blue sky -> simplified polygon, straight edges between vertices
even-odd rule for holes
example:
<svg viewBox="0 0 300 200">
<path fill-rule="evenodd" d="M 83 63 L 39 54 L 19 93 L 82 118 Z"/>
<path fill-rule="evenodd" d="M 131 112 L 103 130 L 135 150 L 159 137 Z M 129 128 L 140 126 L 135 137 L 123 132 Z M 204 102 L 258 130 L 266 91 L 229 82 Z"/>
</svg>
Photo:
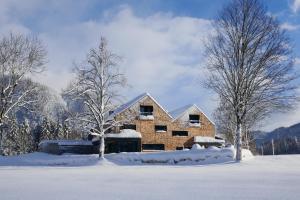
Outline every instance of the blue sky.
<svg viewBox="0 0 300 200">
<path fill-rule="evenodd" d="M 130 0 L 126 1 L 112 0 L 91 0 L 87 1 L 57 0 L 0 0 L 0 35 L 13 31 L 29 34 L 34 34 L 41 38 L 47 47 L 48 51 L 48 61 L 47 66 L 48 70 L 41 75 L 34 76 L 35 79 L 58 91 L 66 86 L 72 78 L 71 72 L 73 63 L 82 61 L 90 47 L 96 46 L 101 36 L 105 36 L 108 40 L 111 49 L 122 57 L 121 69 L 127 76 L 130 87 L 123 91 L 128 100 L 136 95 L 148 91 L 168 110 L 191 103 L 196 103 L 210 117 L 217 104 L 216 95 L 204 88 L 201 84 L 207 73 L 204 69 L 205 61 L 203 54 L 205 38 L 210 34 L 212 29 L 210 23 L 215 17 L 217 13 L 228 0 Z M 300 0 L 265 0 L 264 3 L 271 14 L 277 17 L 291 38 L 296 60 L 295 68 L 300 72 Z M 290 113 L 273 115 L 271 119 L 266 121 L 263 129 L 268 130 L 281 126 L 288 126 L 300 121 L 300 104 Z"/>
</svg>

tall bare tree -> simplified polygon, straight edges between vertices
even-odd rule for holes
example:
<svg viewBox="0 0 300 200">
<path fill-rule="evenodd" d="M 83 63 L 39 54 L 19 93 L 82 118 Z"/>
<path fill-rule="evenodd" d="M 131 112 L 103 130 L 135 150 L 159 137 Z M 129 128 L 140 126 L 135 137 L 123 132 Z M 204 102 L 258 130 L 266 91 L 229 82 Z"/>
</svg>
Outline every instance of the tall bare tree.
<svg viewBox="0 0 300 200">
<path fill-rule="evenodd" d="M 118 122 L 113 119 L 108 118 L 110 111 L 114 109 L 115 100 L 119 98 L 118 89 L 126 84 L 125 76 L 119 72 L 118 61 L 120 60 L 118 56 L 110 51 L 107 47 L 107 41 L 102 37 L 100 44 L 97 48 L 92 48 L 88 54 L 86 61 L 82 64 L 75 67 L 76 79 L 64 93 L 64 95 L 68 95 L 76 99 L 81 99 L 85 105 L 83 112 L 79 113 L 78 119 L 85 123 L 89 127 L 93 128 L 95 134 L 97 134 L 100 138 L 99 157 L 104 158 L 105 143 L 104 142 L 104 132 L 117 124 Z"/>
<path fill-rule="evenodd" d="M 4 37 L 0 39 L 0 152 L 1 150 L 1 144 L 3 136 L 3 131 L 4 121 L 8 120 L 14 109 L 21 107 L 25 107 L 33 102 L 33 98 L 27 98 L 36 90 L 35 84 L 31 84 L 31 82 L 28 78 L 29 74 L 42 72 L 44 68 L 46 53 L 45 49 L 40 40 L 34 37 L 17 34 L 10 33 L 9 35 Z"/>
<path fill-rule="evenodd" d="M 207 53 L 209 60 L 207 65 L 210 75 L 207 82 L 209 87 L 217 93 L 221 99 L 225 101 L 233 113 L 236 124 L 236 160 L 242 160 L 242 125 L 247 118 L 248 113 L 251 113 L 255 109 L 260 109 L 260 113 L 266 116 L 275 111 L 281 111 L 292 106 L 296 98 L 293 83 L 295 77 L 293 74 L 293 61 L 289 44 L 289 40 L 285 32 L 281 30 L 278 21 L 272 16 L 268 15 L 264 6 L 257 0 L 232 0 L 220 13 L 214 24 L 215 32 L 207 46 Z"/>
<path fill-rule="evenodd" d="M 226 137 L 226 140 L 235 145 L 236 141 L 236 126 L 237 126 L 236 122 L 235 113 L 233 109 L 232 111 L 232 106 L 226 102 L 227 101 L 221 99 L 219 105 L 215 111 L 213 115 L 216 123 L 218 132 Z M 245 118 L 241 124 L 243 132 L 244 133 L 242 139 L 245 140 L 241 142 L 243 142 L 243 146 L 249 148 L 249 144 L 254 141 L 255 138 L 253 134 L 254 129 L 258 129 L 260 125 L 265 117 L 266 117 L 264 111 L 259 108 L 260 104 L 256 104 L 254 108 L 248 111 L 247 116 L 246 114 Z"/>
</svg>

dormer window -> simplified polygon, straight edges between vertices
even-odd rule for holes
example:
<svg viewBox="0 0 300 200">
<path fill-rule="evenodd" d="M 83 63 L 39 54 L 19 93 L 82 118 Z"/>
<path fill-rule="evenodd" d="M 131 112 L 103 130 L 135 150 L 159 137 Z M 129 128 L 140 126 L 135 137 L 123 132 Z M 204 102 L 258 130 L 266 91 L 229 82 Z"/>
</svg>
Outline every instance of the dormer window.
<svg viewBox="0 0 300 200">
<path fill-rule="evenodd" d="M 141 105 L 140 108 L 140 115 L 146 116 L 153 115 L 153 106 L 147 106 Z"/>
<path fill-rule="evenodd" d="M 200 116 L 198 115 L 189 115 L 189 122 L 190 126 L 194 126 L 199 127 L 200 125 Z"/>
<path fill-rule="evenodd" d="M 152 120 L 154 119 L 153 114 L 153 106 L 150 106 L 140 105 L 140 119 L 145 120 Z"/>
</svg>

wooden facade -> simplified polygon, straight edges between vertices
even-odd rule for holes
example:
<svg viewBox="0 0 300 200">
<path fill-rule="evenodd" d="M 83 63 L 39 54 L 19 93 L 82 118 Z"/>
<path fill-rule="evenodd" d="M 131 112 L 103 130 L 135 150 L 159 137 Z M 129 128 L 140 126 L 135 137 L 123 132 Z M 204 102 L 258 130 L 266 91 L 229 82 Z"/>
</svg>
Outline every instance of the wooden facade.
<svg viewBox="0 0 300 200">
<path fill-rule="evenodd" d="M 115 128 L 114 132 L 120 132 L 120 129 L 128 127 L 136 129 L 136 131 L 141 133 L 141 151 L 166 150 L 173 150 L 185 148 L 190 148 L 194 143 L 194 136 L 198 136 L 215 137 L 215 126 L 196 105 L 190 105 L 178 110 L 174 112 L 168 112 L 151 96 L 147 92 L 146 94 L 141 95 L 134 100 L 122 106 L 121 109 L 115 111 L 112 116 L 119 120 L 124 121 L 123 125 Z M 194 120 L 190 120 L 192 116 Z M 197 122 L 198 119 L 198 123 L 190 123 L 193 122 Z"/>
</svg>

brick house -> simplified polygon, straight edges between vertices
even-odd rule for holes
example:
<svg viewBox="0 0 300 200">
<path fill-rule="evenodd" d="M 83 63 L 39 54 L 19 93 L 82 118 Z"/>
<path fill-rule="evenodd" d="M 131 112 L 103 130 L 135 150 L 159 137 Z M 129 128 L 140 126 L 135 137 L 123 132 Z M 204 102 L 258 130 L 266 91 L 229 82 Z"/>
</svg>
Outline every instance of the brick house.
<svg viewBox="0 0 300 200">
<path fill-rule="evenodd" d="M 121 125 L 113 128 L 106 135 L 106 152 L 141 151 L 170 150 L 179 150 L 185 148 L 190 148 L 195 142 L 205 146 L 214 145 L 222 145 L 224 141 L 215 137 L 215 124 L 195 105 L 188 105 L 175 110 L 171 112 L 166 111 L 149 93 L 142 94 L 111 112 L 109 117 L 122 121 Z"/>
</svg>

